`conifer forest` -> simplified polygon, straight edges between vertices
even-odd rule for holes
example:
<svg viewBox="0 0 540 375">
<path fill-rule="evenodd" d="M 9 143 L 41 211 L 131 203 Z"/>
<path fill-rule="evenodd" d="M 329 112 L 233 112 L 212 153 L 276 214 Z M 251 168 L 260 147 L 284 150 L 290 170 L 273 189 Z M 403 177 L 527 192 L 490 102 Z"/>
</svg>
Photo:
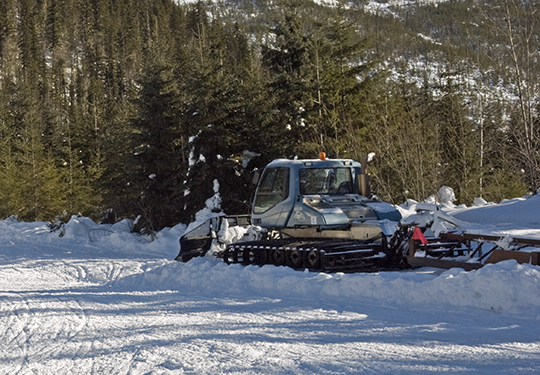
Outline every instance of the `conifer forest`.
<svg viewBox="0 0 540 375">
<path fill-rule="evenodd" d="M 377 197 L 393 203 L 425 199 L 446 185 L 454 189 L 458 203 L 471 204 L 477 196 L 493 202 L 535 192 L 540 188 L 540 14 L 538 1 L 494 0 L 387 1 L 341 0 L 326 3 L 309 0 L 223 0 L 188 2 L 168 0 L 0 0 L 0 218 L 16 215 L 22 220 L 64 220 L 77 213 L 99 220 L 112 209 L 118 218 L 139 218 L 140 229 L 150 232 L 179 223 L 188 223 L 212 195 L 217 181 L 224 211 L 229 214 L 249 212 L 254 171 L 276 158 L 316 158 L 321 150 L 330 157 L 362 160 L 370 153 L 376 154 L 368 168 Z"/>
</svg>

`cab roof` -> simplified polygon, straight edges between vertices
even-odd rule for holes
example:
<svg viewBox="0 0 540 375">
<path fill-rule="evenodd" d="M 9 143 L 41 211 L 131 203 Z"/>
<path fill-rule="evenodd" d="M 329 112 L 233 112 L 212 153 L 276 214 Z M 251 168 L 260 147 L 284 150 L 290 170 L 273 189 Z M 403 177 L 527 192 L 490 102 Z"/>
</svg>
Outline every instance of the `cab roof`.
<svg viewBox="0 0 540 375">
<path fill-rule="evenodd" d="M 293 160 L 289 159 L 276 159 L 267 165 L 267 167 L 289 167 L 294 166 L 298 168 L 306 167 L 307 168 L 324 168 L 347 167 L 359 167 L 362 165 L 360 163 L 350 159 L 327 159 L 323 160 L 319 159 L 297 159 Z"/>
</svg>

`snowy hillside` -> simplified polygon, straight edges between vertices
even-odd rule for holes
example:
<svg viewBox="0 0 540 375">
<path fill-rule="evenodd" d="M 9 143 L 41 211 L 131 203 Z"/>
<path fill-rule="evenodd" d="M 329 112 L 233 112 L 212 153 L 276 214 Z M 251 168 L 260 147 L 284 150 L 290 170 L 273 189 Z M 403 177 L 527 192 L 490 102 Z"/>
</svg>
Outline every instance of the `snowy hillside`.
<svg viewBox="0 0 540 375">
<path fill-rule="evenodd" d="M 121 222 L 113 226 L 99 226 L 88 219 L 74 217 L 61 232 L 50 232 L 46 222 L 25 223 L 9 220 L 0 221 L 0 374 L 214 374 L 218 373 L 277 374 L 350 374 L 368 372 L 391 374 L 422 374 L 446 371 L 461 374 L 535 374 L 540 372 L 540 267 L 507 261 L 470 272 L 454 269 L 447 271 L 424 268 L 402 272 L 384 272 L 373 274 L 327 274 L 294 271 L 283 267 L 226 265 L 213 257 L 198 258 L 186 263 L 171 261 L 179 252 L 178 239 L 186 227 L 179 226 L 161 231 L 153 242 L 129 233 L 129 222 Z M 447 210 L 464 220 L 474 217 L 482 221 L 482 207 L 492 216 L 523 210 L 524 214 L 512 218 L 514 226 L 504 221 L 508 235 L 528 224 L 532 229 L 540 204 L 538 196 L 474 208 L 448 206 Z M 523 207 L 530 209 L 530 217 Z"/>
<path fill-rule="evenodd" d="M 395 16 L 390 9 L 390 7 L 409 7 L 416 4 L 421 5 L 431 4 L 432 5 L 436 5 L 443 2 L 445 2 L 448 0 L 419 0 L 415 1 L 395 0 L 391 0 L 387 1 L 369 1 L 365 6 L 366 11 L 374 14 L 385 15 L 390 15 Z"/>
</svg>

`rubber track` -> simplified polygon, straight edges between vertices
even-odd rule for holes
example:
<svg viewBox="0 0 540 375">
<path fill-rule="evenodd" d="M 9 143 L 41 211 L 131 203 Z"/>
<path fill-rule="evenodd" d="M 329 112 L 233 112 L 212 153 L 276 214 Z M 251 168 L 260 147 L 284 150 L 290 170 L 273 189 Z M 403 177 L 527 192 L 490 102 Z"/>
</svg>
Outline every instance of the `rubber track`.
<svg viewBox="0 0 540 375">
<path fill-rule="evenodd" d="M 228 246 L 223 254 L 223 259 L 227 264 L 238 263 L 245 265 L 261 265 L 272 264 L 278 266 L 288 266 L 294 269 L 307 269 L 313 271 L 348 272 L 355 272 L 360 271 L 371 272 L 388 269 L 395 267 L 392 263 L 391 258 L 384 255 L 384 246 L 379 242 L 366 242 L 355 240 L 336 240 L 302 239 L 284 239 L 236 243 Z"/>
</svg>

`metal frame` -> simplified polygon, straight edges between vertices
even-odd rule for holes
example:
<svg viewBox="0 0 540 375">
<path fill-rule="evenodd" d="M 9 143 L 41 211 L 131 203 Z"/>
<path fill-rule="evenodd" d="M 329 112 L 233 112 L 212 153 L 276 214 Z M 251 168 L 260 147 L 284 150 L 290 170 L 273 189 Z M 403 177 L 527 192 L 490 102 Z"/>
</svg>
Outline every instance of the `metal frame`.
<svg viewBox="0 0 540 375">
<path fill-rule="evenodd" d="M 495 263 L 505 260 L 513 259 L 522 264 L 526 263 L 534 265 L 540 265 L 540 251 L 518 251 L 526 247 L 540 247 L 540 239 L 524 238 L 520 237 L 514 238 L 507 238 L 490 235 L 463 233 L 442 233 L 437 237 L 427 237 L 428 243 L 423 245 L 418 240 L 409 239 L 409 250 L 407 260 L 412 267 L 432 267 L 448 269 L 456 267 L 468 270 L 479 269 L 486 264 Z M 424 256 L 417 256 L 419 251 L 424 251 Z M 504 242 L 505 248 L 501 247 Z"/>
</svg>

